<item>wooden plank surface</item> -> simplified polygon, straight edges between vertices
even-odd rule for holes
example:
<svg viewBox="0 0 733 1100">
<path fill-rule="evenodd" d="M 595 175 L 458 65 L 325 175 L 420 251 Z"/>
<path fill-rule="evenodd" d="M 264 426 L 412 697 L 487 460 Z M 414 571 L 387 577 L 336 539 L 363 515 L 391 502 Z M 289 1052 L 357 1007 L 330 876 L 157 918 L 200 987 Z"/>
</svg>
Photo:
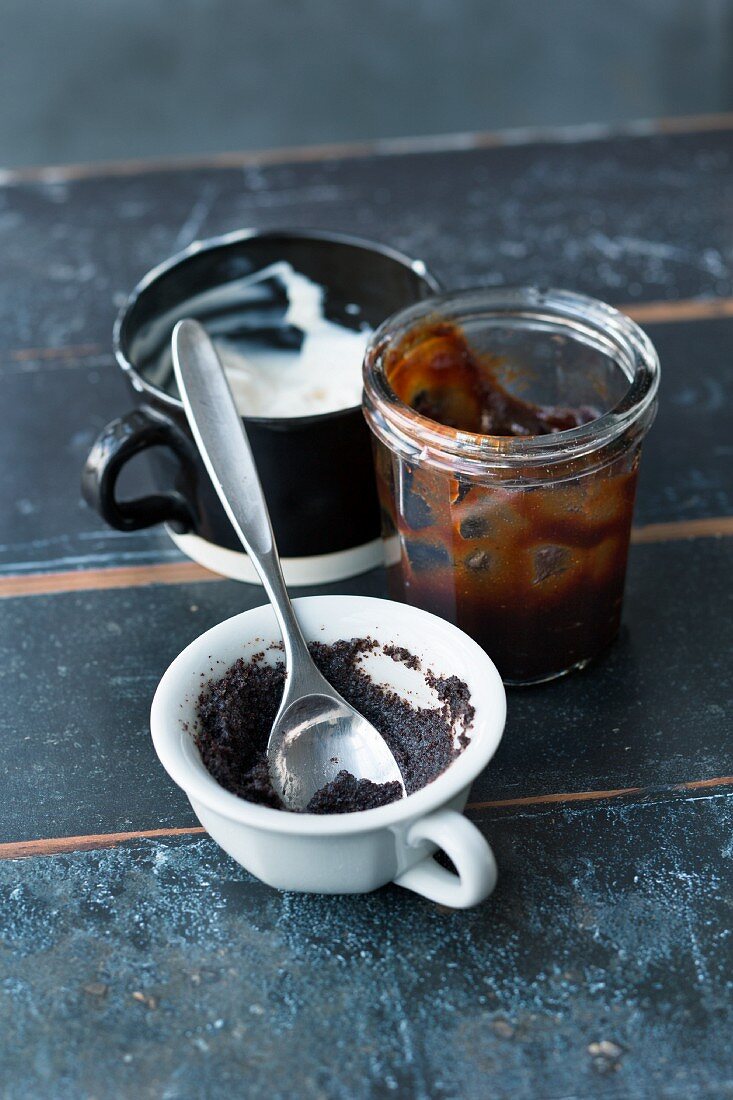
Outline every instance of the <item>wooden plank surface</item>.
<svg viewBox="0 0 733 1100">
<path fill-rule="evenodd" d="M 449 141 L 242 158 L 195 166 L 131 165 L 7 175 L 0 191 L 0 392 L 6 427 L 0 438 L 0 739 L 7 776 L 0 816 L 0 963 L 5 1037 L 0 1073 L 9 1100 L 29 1096 L 232 1096 L 242 1087 L 278 1096 L 476 1098 L 724 1096 L 733 1088 L 733 1056 L 722 1038 L 731 1028 L 731 666 L 732 493 L 729 411 L 733 354 L 733 149 L 730 118 L 639 125 L 624 134 L 593 133 L 454 137 Z M 496 848 L 502 879 L 493 900 L 469 913 L 449 913 L 395 888 L 351 899 L 278 895 L 244 873 L 201 834 L 189 805 L 158 765 L 148 737 L 148 707 L 157 680 L 172 656 L 206 627 L 262 599 L 260 589 L 214 578 L 183 558 L 160 530 L 125 535 L 107 530 L 79 501 L 78 473 L 96 432 L 131 401 L 107 348 L 119 302 L 147 268 L 195 238 L 245 226 L 319 226 L 383 239 L 425 259 L 447 286 L 550 281 L 618 302 L 648 328 L 664 364 L 660 412 L 644 451 L 624 628 L 616 647 L 584 675 L 510 696 L 508 730 L 497 757 L 473 787 L 469 814 Z M 377 571 L 326 590 L 384 594 Z M 130 487 L 149 484 L 141 468 Z"/>
</svg>

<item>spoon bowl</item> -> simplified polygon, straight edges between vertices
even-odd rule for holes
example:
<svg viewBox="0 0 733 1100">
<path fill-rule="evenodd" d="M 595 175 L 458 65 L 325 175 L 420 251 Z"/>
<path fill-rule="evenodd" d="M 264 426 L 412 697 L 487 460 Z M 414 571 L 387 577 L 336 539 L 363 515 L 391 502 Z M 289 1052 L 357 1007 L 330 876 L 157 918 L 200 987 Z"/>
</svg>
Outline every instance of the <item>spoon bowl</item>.
<svg viewBox="0 0 733 1100">
<path fill-rule="evenodd" d="M 378 744 L 373 737 L 374 727 L 350 706 L 332 695 L 311 694 L 298 697 L 277 715 L 270 738 L 268 749 L 273 771 L 282 777 L 283 801 L 292 809 L 305 810 L 314 794 L 333 781 L 344 771 L 377 784 L 389 784 L 395 781 L 395 759 L 383 739 Z"/>
</svg>

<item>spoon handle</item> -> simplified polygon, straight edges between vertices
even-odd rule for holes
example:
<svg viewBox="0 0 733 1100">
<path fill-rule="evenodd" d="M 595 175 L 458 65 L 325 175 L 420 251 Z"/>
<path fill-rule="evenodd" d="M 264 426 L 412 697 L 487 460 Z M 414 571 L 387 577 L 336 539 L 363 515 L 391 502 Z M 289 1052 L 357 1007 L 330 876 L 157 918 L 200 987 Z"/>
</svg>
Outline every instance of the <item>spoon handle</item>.
<svg viewBox="0 0 733 1100">
<path fill-rule="evenodd" d="M 172 357 L 178 387 L 191 430 L 214 487 L 231 522 L 257 570 L 278 619 L 285 647 L 286 667 L 290 670 L 311 665 L 312 661 L 286 589 L 266 503 L 247 435 L 216 350 L 204 328 L 195 320 L 183 319 L 176 324 L 172 337 Z"/>
</svg>

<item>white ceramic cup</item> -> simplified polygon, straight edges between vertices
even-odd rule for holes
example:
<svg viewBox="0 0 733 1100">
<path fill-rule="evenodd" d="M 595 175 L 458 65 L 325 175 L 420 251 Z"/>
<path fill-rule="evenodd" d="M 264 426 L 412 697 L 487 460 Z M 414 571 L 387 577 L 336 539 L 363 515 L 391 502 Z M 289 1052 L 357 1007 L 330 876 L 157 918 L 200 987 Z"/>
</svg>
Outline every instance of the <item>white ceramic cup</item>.
<svg viewBox="0 0 733 1100">
<path fill-rule="evenodd" d="M 173 661 L 160 682 L 152 704 L 151 727 L 155 748 L 166 771 L 185 791 L 200 822 L 215 841 L 240 864 L 264 882 L 278 889 L 327 893 L 358 893 L 371 891 L 391 881 L 445 905 L 462 909 L 477 904 L 492 892 L 498 877 L 493 853 L 479 830 L 462 815 L 472 782 L 495 753 L 504 728 L 506 709 L 505 690 L 495 666 L 483 650 L 460 629 L 423 610 L 381 599 L 353 596 L 316 596 L 293 601 L 306 638 L 326 642 L 365 636 L 408 649 L 439 676 L 458 675 L 469 687 L 475 714 L 468 745 L 441 776 L 404 800 L 370 810 L 334 815 L 295 814 L 249 803 L 222 788 L 205 769 L 190 733 L 196 722 L 196 702 L 206 680 L 221 674 L 239 657 L 248 657 L 281 639 L 270 605 L 244 612 L 217 625 L 196 639 Z M 376 682 L 387 684 L 419 705 L 434 702 L 422 675 L 380 652 L 367 656 L 365 668 Z M 431 856 L 439 847 L 452 859 L 457 875 L 443 868 Z"/>
</svg>

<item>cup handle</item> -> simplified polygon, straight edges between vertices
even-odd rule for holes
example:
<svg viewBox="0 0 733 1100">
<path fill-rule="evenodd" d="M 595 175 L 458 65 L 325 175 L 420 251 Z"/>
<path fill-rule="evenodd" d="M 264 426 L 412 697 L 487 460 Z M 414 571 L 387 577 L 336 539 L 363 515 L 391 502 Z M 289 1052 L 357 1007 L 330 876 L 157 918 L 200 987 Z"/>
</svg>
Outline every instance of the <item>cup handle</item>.
<svg viewBox="0 0 733 1100">
<path fill-rule="evenodd" d="M 182 494 L 176 490 L 152 494 L 132 500 L 119 501 L 116 496 L 116 483 L 122 469 L 129 459 L 140 452 L 154 446 L 168 446 L 187 470 L 191 468 L 190 449 L 182 432 L 170 421 L 143 407 L 110 422 L 101 432 L 90 451 L 82 476 L 82 492 L 85 500 L 111 527 L 124 531 L 134 531 L 164 522 L 172 524 L 177 530 L 185 531 L 196 527 L 195 518 L 191 506 Z"/>
<path fill-rule="evenodd" d="M 497 882 L 497 865 L 491 848 L 479 830 L 462 814 L 452 810 L 441 810 L 415 822 L 408 830 L 406 842 L 412 848 L 424 841 L 429 841 L 439 846 L 450 858 L 457 870 L 457 875 L 445 869 L 431 855 L 407 870 L 394 880 L 396 884 L 416 892 L 435 902 L 454 908 L 468 908 L 479 903 L 491 894 Z"/>
</svg>

